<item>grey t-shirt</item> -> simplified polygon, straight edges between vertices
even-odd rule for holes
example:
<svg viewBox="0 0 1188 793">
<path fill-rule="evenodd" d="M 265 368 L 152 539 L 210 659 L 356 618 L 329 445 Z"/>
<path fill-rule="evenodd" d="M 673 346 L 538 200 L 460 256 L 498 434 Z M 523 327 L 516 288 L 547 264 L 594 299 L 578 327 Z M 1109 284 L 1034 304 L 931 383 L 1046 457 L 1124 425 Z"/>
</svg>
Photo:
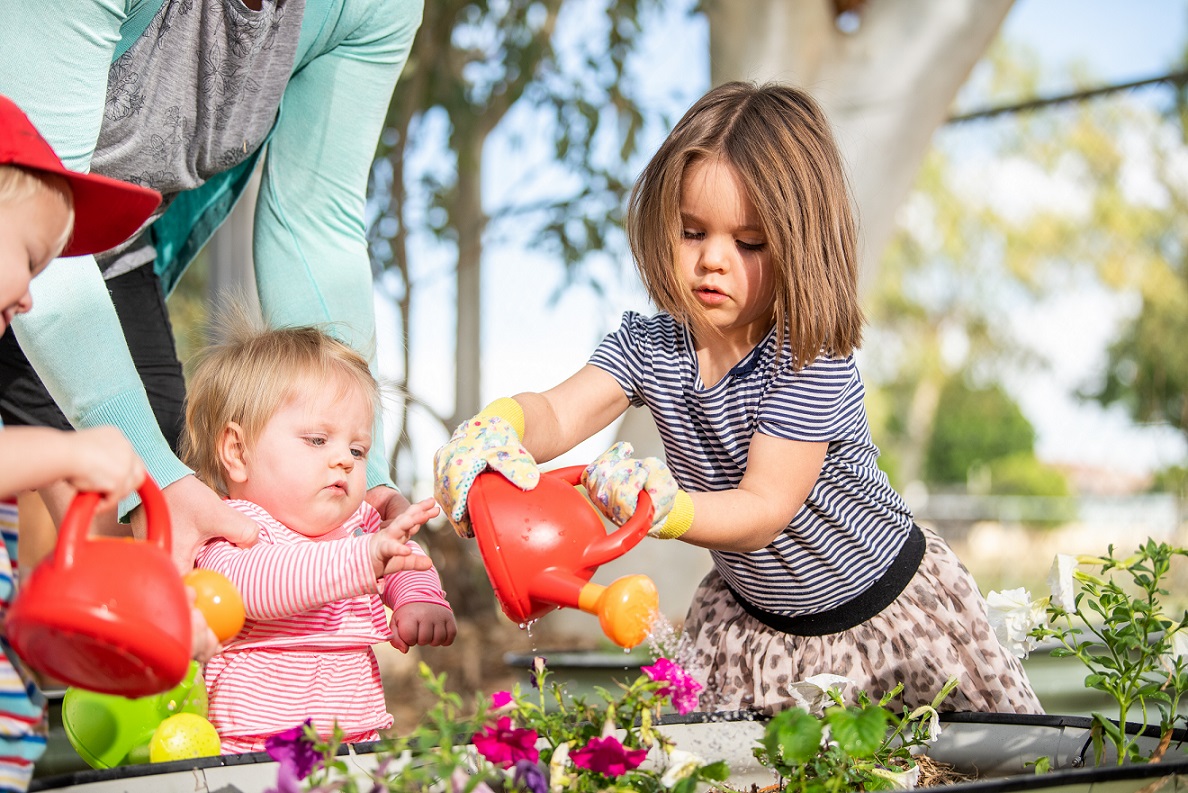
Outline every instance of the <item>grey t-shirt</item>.
<svg viewBox="0 0 1188 793">
<path fill-rule="evenodd" d="M 141 38 L 110 67 L 104 119 L 91 167 L 94 172 L 153 188 L 161 192 L 165 200 L 152 219 L 159 217 L 177 193 L 200 186 L 211 176 L 238 165 L 262 144 L 272 126 L 293 66 L 306 0 L 263 0 L 261 11 L 250 10 L 241 0 L 167 0 Z M 147 233 L 143 233 L 97 258 L 106 278 L 123 274 L 156 258 Z"/>
</svg>

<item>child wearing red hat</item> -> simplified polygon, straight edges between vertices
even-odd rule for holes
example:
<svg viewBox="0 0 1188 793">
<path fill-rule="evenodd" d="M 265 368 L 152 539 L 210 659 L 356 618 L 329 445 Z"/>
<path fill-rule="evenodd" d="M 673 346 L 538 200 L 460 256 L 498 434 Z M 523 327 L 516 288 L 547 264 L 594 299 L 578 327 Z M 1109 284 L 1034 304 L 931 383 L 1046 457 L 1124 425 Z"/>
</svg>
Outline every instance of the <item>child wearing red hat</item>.
<svg viewBox="0 0 1188 793">
<path fill-rule="evenodd" d="M 0 94 L 0 333 L 9 325 L 13 317 L 32 309 L 29 282 L 59 256 L 80 255 L 111 247 L 137 231 L 162 200 L 156 191 L 96 175 L 75 172 L 65 168 L 58 157 L 15 103 Z M 62 432 L 40 427 L 14 427 L 0 435 L 0 496 L 34 488 L 64 478 L 77 488 L 105 493 L 101 508 L 112 507 L 143 480 L 144 468 L 121 433 L 110 426 L 82 432 Z"/>
<path fill-rule="evenodd" d="M 0 94 L 0 333 L 8 326 L 14 316 L 31 310 L 30 281 L 59 256 L 81 255 L 111 248 L 136 232 L 162 201 L 158 192 L 108 178 L 68 170 L 25 115 L 12 101 Z M 98 427 L 74 432 L 24 425 L 0 431 L 0 498 L 63 480 L 76 489 L 103 493 L 101 508 L 114 508 L 119 500 L 135 490 L 146 476 L 143 464 L 121 432 L 114 427 Z M 25 790 L 35 762 L 45 748 L 45 700 L 8 643 L 0 627 L 0 721 L 7 725 L 0 732 L 0 790 Z M 14 591 L 13 561 L 16 557 L 15 506 L 9 501 L 0 505 L 0 626 Z M 218 643 L 198 615 L 194 627 L 198 654 L 207 655 Z"/>
</svg>

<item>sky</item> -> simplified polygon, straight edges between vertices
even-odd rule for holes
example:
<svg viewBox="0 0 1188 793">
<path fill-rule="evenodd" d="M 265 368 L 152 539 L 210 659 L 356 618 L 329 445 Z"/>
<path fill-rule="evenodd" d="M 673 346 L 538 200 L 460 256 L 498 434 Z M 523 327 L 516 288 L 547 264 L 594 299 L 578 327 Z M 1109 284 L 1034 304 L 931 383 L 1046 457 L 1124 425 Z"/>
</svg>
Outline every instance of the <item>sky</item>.
<svg viewBox="0 0 1188 793">
<path fill-rule="evenodd" d="M 1070 397 L 1100 367 L 1115 328 L 1136 306 L 1096 287 L 1084 285 L 1019 318 L 1020 330 L 1026 336 L 1054 341 L 1061 354 L 1052 358 L 1052 370 L 1037 378 L 1031 373 L 1008 385 L 1038 432 L 1037 455 L 1050 462 L 1080 464 L 1139 474 L 1171 464 L 1183 464 L 1188 453 L 1181 433 L 1166 427 L 1135 427 L 1120 408 L 1105 409 Z M 1079 64 L 1103 84 L 1125 83 L 1166 74 L 1178 63 L 1188 38 L 1188 5 L 1180 0 L 1137 0 L 1121 3 L 1104 0 L 1017 0 L 999 35 L 1027 44 L 1039 54 L 1049 76 L 1039 89 L 1046 95 L 1058 95 L 1074 89 L 1068 74 L 1069 64 Z M 1134 99 L 1155 103 L 1167 102 L 1167 89 L 1146 89 L 1131 95 Z"/>
<path fill-rule="evenodd" d="M 566 290 L 555 300 L 562 268 L 543 254 L 513 244 L 490 248 L 485 265 L 483 399 L 551 387 L 581 367 L 603 334 L 616 328 L 623 310 L 652 311 L 628 262 L 603 261 L 595 265 L 608 294 L 602 301 L 583 289 Z M 1016 317 L 1020 332 L 1055 341 L 1064 351 L 1051 370 L 1008 385 L 1038 432 L 1037 453 L 1048 462 L 1076 462 L 1139 474 L 1173 463 L 1183 463 L 1188 452 L 1179 433 L 1163 428 L 1134 428 L 1123 414 L 1078 402 L 1069 395 L 1100 365 L 1111 331 L 1131 307 L 1100 291 L 1084 289 L 1046 305 L 1043 311 Z M 1069 65 L 1080 63 L 1104 84 L 1136 80 L 1164 73 L 1177 61 L 1188 34 L 1188 3 L 1180 0 L 1017 0 L 999 33 L 1036 50 L 1051 78 L 1040 88 L 1045 93 L 1060 93 L 1072 87 L 1065 74 Z M 453 274 L 449 254 L 427 251 L 418 256 L 415 275 L 420 296 L 412 318 L 413 391 L 443 415 L 451 413 L 453 386 Z M 710 86 L 706 53 L 708 34 L 704 21 L 686 12 L 692 0 L 674 0 L 663 24 L 656 25 L 639 60 L 651 98 L 676 116 Z M 488 150 L 488 204 L 497 205 L 505 191 L 517 189 L 519 174 L 534 147 L 531 125 L 513 116 L 507 127 L 520 123 L 517 135 L 495 135 Z M 411 431 L 418 449 L 418 496 L 428 495 L 432 451 L 447 439 L 442 429 L 425 420 L 416 420 Z M 383 327 L 396 328 L 391 308 L 379 303 L 381 371 L 394 372 L 398 339 Z M 557 465 L 584 463 L 615 441 L 612 428 L 555 461 Z M 644 151 L 653 151 L 665 130 L 653 130 Z"/>
</svg>

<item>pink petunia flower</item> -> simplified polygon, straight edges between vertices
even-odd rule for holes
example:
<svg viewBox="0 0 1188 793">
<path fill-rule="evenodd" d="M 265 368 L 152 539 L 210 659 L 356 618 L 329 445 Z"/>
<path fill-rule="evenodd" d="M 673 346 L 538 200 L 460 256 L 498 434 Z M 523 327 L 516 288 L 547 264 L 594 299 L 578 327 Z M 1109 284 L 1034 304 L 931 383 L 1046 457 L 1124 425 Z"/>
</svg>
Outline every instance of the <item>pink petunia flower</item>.
<svg viewBox="0 0 1188 793">
<path fill-rule="evenodd" d="M 603 738 L 594 738 L 584 747 L 570 751 L 570 758 L 577 767 L 588 769 L 609 777 L 617 777 L 638 767 L 646 757 L 647 749 L 628 750 L 616 737 L 610 736 Z"/>
<path fill-rule="evenodd" d="M 510 691 L 498 691 L 491 695 L 491 710 L 498 712 L 502 711 L 514 706 L 514 698 Z"/>
<path fill-rule="evenodd" d="M 660 696 L 669 696 L 675 709 L 682 715 L 695 709 L 698 704 L 698 694 L 703 687 L 679 665 L 668 659 L 661 657 L 654 664 L 640 668 L 652 681 L 662 681 L 668 684 L 659 690 Z"/>
<path fill-rule="evenodd" d="M 510 767 L 520 760 L 528 760 L 533 763 L 537 762 L 540 754 L 535 745 L 539 737 L 534 730 L 513 728 L 510 717 L 503 716 L 494 725 L 490 725 L 474 735 L 472 741 L 478 752 L 492 764 L 505 769 Z"/>
</svg>

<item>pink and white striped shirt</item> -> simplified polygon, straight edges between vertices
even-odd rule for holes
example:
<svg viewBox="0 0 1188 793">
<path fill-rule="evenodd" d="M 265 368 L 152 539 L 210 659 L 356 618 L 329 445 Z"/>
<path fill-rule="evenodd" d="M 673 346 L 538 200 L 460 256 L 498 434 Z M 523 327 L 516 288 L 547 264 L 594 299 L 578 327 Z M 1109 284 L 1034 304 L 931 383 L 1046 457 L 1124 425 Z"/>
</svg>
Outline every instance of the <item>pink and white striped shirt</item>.
<svg viewBox="0 0 1188 793">
<path fill-rule="evenodd" d="M 223 740 L 223 751 L 261 750 L 264 738 L 311 718 L 320 735 L 329 736 L 336 722 L 348 738 L 366 740 L 393 723 L 387 711 L 378 666 L 371 645 L 392 639 L 385 605 L 393 609 L 412 602 L 428 602 L 449 608 L 436 571 L 406 571 L 376 580 L 368 548 L 368 535 L 378 530 L 382 518 L 365 502 L 343 525 L 321 537 L 312 539 L 287 528 L 255 503 L 230 499 L 227 504 L 256 520 L 260 528 L 258 544 L 246 549 L 218 539 L 207 544 L 198 555 L 197 566 L 224 573 L 236 586 L 243 597 L 247 619 L 243 628 L 204 669 L 211 703 L 209 717 Z M 410 541 L 412 552 L 424 555 L 420 547 Z"/>
</svg>

